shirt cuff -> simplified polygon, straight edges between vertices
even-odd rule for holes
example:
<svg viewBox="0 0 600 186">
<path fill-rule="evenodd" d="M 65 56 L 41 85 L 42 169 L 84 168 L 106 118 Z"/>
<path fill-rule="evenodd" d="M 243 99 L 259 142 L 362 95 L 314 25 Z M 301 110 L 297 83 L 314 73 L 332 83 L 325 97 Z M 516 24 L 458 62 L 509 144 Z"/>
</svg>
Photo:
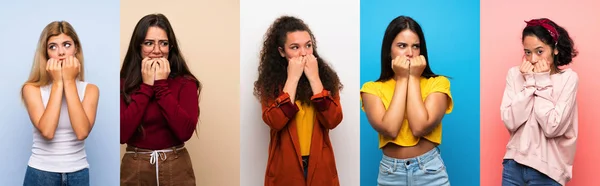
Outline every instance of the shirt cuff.
<svg viewBox="0 0 600 186">
<path fill-rule="evenodd" d="M 152 97 L 154 92 L 154 91 L 151 86 L 144 83 L 142 83 L 139 88 L 138 93 L 144 94 L 145 95 L 149 97 Z"/>
<path fill-rule="evenodd" d="M 166 79 L 162 80 L 156 80 L 153 85 L 152 88 L 155 92 L 156 98 L 159 99 L 163 97 L 170 92 L 168 88 L 168 84 Z"/>
<path fill-rule="evenodd" d="M 294 104 L 291 101 L 289 94 L 284 92 L 284 93 L 279 96 L 275 101 L 276 107 L 280 108 L 283 112 L 286 117 L 289 118 L 293 118 L 295 115 L 299 110 L 299 108 Z"/>
<path fill-rule="evenodd" d="M 312 96 L 311 99 L 312 102 L 315 106 L 316 110 L 320 111 L 324 111 L 328 109 L 333 99 L 331 97 L 330 93 L 331 92 L 324 89 L 321 91 L 322 92 Z"/>
<path fill-rule="evenodd" d="M 550 78 L 550 73 L 548 72 L 544 72 L 542 73 L 536 73 L 534 74 L 535 78 L 535 83 L 538 90 L 543 90 L 547 88 L 552 87 L 552 82 Z"/>
</svg>

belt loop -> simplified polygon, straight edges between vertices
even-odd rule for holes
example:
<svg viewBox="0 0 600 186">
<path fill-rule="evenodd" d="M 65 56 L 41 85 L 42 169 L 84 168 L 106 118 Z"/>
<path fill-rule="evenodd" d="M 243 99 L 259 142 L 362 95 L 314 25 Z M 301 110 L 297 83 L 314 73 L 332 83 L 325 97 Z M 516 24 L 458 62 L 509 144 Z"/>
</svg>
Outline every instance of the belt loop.
<svg viewBox="0 0 600 186">
<path fill-rule="evenodd" d="M 134 155 L 133 159 L 136 160 L 137 160 L 138 154 L 138 148 L 136 147 L 134 147 Z"/>
<path fill-rule="evenodd" d="M 175 157 L 175 159 L 178 159 L 179 155 L 179 152 L 176 146 L 173 146 L 172 149 L 174 153 Z"/>
</svg>

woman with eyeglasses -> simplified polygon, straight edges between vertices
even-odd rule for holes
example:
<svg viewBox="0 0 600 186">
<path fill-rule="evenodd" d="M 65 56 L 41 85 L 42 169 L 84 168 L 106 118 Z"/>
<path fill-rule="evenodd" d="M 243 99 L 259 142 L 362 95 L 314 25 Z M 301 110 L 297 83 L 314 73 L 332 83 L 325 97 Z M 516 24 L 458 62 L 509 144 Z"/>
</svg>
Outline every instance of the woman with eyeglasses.
<svg viewBox="0 0 600 186">
<path fill-rule="evenodd" d="M 184 145 L 191 137 L 196 129 L 199 116 L 199 95 L 202 85 L 190 71 L 181 53 L 173 30 L 167 18 L 161 14 L 151 14 L 143 17 L 137 24 L 132 35 L 120 74 L 121 78 L 120 125 L 120 144 L 127 144 L 126 152 L 121 162 L 121 185 L 195 185 L 195 178 L 190 156 Z"/>
</svg>

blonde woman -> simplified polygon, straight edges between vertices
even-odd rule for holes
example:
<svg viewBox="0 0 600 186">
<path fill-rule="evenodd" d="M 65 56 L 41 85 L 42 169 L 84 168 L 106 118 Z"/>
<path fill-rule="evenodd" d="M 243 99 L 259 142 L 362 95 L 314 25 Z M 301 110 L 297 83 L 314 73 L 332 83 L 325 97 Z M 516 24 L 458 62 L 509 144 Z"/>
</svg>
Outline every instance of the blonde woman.
<svg viewBox="0 0 600 186">
<path fill-rule="evenodd" d="M 99 87 L 84 81 L 83 61 L 83 53 L 79 38 L 71 25 L 64 21 L 56 21 L 47 25 L 41 33 L 29 78 L 22 87 L 21 93 L 31 121 L 34 127 L 32 153 L 25 176 L 24 185 L 71 185 L 82 186 L 89 185 L 89 179 L 88 164 L 84 147 L 84 141 L 91 131 L 94 124 L 99 96 Z"/>
</svg>

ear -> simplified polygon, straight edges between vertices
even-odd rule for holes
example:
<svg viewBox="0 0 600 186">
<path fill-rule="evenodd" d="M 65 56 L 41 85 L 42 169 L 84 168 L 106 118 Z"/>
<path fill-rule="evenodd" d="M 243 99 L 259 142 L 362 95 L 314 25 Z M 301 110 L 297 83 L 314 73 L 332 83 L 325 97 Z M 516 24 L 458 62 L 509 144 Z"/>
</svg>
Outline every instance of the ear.
<svg viewBox="0 0 600 186">
<path fill-rule="evenodd" d="M 282 58 L 283 56 L 285 58 L 286 57 L 285 54 L 284 50 L 280 47 L 278 47 L 278 50 Z"/>
<path fill-rule="evenodd" d="M 558 55 L 559 51 L 555 48 L 553 52 L 555 54 L 553 55 Z"/>
</svg>

